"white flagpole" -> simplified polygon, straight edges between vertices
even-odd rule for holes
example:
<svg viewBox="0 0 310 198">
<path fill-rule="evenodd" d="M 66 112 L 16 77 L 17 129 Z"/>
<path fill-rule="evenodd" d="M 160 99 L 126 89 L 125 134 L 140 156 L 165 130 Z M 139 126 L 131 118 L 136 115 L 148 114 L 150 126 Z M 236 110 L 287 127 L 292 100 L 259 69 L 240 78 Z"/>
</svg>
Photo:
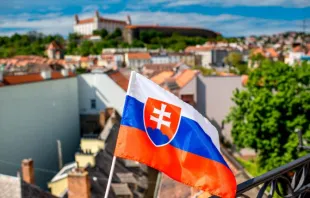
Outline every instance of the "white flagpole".
<svg viewBox="0 0 310 198">
<path fill-rule="evenodd" d="M 113 156 L 113 158 L 110 171 L 109 176 L 108 182 L 107 185 L 105 194 L 104 198 L 108 198 L 108 196 L 111 184 L 114 171 L 116 159 L 116 156 Z M 132 82 L 133 77 L 134 79 L 135 74 L 134 70 L 133 72 L 132 70 L 128 85 L 127 92 L 127 96 L 129 93 Z"/>
<path fill-rule="evenodd" d="M 114 171 L 116 159 L 116 156 L 113 156 L 113 158 L 112 162 L 109 176 L 107 185 L 105 194 L 104 198 L 108 198 L 108 196 L 111 184 Z"/>
</svg>

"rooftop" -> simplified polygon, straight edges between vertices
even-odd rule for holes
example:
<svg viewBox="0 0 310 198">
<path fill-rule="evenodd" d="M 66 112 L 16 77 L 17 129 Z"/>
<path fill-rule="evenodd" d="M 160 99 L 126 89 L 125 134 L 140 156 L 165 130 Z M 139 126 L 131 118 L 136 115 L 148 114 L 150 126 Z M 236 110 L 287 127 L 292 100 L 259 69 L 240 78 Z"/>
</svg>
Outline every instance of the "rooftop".
<svg viewBox="0 0 310 198">
<path fill-rule="evenodd" d="M 120 71 L 110 71 L 106 73 L 108 74 L 107 75 L 117 84 L 125 91 L 127 91 L 127 89 L 129 81 Z"/>
<path fill-rule="evenodd" d="M 128 53 L 128 59 L 151 59 L 151 57 L 149 53 L 146 53 L 142 52 L 140 53 Z"/>
<path fill-rule="evenodd" d="M 180 73 L 178 74 L 174 77 L 176 82 L 178 85 L 178 86 L 182 88 L 183 87 L 187 84 L 197 75 L 198 75 L 199 71 L 197 70 L 185 69 L 187 70 L 184 70 Z"/>
<path fill-rule="evenodd" d="M 17 85 L 20 84 L 31 83 L 45 81 L 45 80 L 40 73 L 33 73 L 35 74 L 17 75 L 7 76 L 3 76 L 3 80 L 4 81 L 0 82 L 0 87 L 3 86 Z M 63 76 L 60 72 L 52 71 L 51 74 L 51 78 L 47 80 L 51 80 L 64 79 L 70 77 L 75 77 L 76 75 L 71 72 L 69 72 L 68 77 Z"/>
<path fill-rule="evenodd" d="M 106 18 L 102 17 L 99 16 L 99 12 L 97 10 L 96 13 L 95 17 L 91 18 L 84 19 L 80 20 L 77 20 L 77 24 L 83 24 L 92 23 L 94 22 L 96 17 L 98 17 L 100 22 L 115 23 L 126 25 L 127 24 L 126 21 L 119 20 Z M 77 14 L 76 17 L 78 18 Z"/>
<path fill-rule="evenodd" d="M 165 82 L 165 80 L 173 76 L 174 74 L 174 72 L 172 71 L 164 71 L 160 73 L 159 74 L 152 77 L 151 80 L 157 84 L 160 85 Z"/>
<path fill-rule="evenodd" d="M 48 48 L 46 49 L 51 50 L 56 50 L 63 49 L 63 47 L 55 41 L 52 41 L 48 46 Z"/>
</svg>

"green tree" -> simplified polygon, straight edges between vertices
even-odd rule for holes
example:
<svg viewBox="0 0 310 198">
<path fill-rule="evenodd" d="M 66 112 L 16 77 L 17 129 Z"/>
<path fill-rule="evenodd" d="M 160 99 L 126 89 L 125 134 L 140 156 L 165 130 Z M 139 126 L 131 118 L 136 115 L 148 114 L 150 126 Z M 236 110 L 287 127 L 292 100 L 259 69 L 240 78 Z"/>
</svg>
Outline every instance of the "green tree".
<svg viewBox="0 0 310 198">
<path fill-rule="evenodd" d="M 93 47 L 93 43 L 90 41 L 86 40 L 82 42 L 79 49 L 81 55 L 83 56 L 87 56 L 91 54 L 91 48 Z"/>
<path fill-rule="evenodd" d="M 234 72 L 238 74 L 244 74 L 248 73 L 248 69 L 247 64 L 243 62 L 241 53 L 235 52 L 231 52 L 224 60 L 225 64 L 234 67 L 229 70 L 232 72 Z"/>
<path fill-rule="evenodd" d="M 216 72 L 212 69 L 210 69 L 200 66 L 199 67 L 197 66 L 193 67 L 192 68 L 192 69 L 197 70 L 199 70 L 200 71 L 202 75 L 207 76 L 214 74 Z"/>
<path fill-rule="evenodd" d="M 100 30 L 94 30 L 93 33 L 94 35 L 98 35 L 99 36 L 103 39 L 107 37 L 108 35 L 108 31 L 106 29 L 102 29 Z"/>
<path fill-rule="evenodd" d="M 131 47 L 144 47 L 144 43 L 142 41 L 138 40 L 133 40 L 132 45 L 131 43 Z"/>
<path fill-rule="evenodd" d="M 224 61 L 227 65 L 236 66 L 242 62 L 242 55 L 239 53 L 235 52 L 231 52 L 227 57 L 225 57 Z"/>
<path fill-rule="evenodd" d="M 109 34 L 109 39 L 114 39 L 115 38 L 122 37 L 122 33 L 121 29 L 117 28 L 116 28 L 114 32 L 110 35 Z"/>
<path fill-rule="evenodd" d="M 68 41 L 71 42 L 77 42 L 81 37 L 79 34 L 75 33 L 70 33 L 68 36 Z"/>
<path fill-rule="evenodd" d="M 231 110 L 227 118 L 228 122 L 232 123 L 232 135 L 234 140 L 234 144 L 240 148 L 250 147 L 256 150 L 258 154 L 258 161 L 260 169 L 267 171 L 289 162 L 305 154 L 304 152 L 298 152 L 297 148 L 298 144 L 298 138 L 295 130 L 302 130 L 305 140 L 310 141 L 310 90 L 309 86 L 310 82 L 310 65 L 305 63 L 297 67 L 292 67 L 281 62 L 272 62 L 265 59 L 259 67 L 251 72 L 245 90 L 235 90 L 233 98 L 235 105 Z"/>
</svg>

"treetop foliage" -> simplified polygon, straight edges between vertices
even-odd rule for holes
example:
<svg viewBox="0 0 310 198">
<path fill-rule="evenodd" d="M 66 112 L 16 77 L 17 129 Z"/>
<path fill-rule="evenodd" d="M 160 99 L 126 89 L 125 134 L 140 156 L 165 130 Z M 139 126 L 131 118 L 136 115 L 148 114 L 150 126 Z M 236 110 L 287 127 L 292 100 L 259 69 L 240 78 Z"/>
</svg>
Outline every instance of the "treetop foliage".
<svg viewBox="0 0 310 198">
<path fill-rule="evenodd" d="M 264 59 L 259 67 L 251 72 L 246 86 L 244 90 L 236 90 L 232 99 L 236 105 L 231 110 L 227 118 L 228 122 L 232 123 L 232 135 L 235 143 L 239 148 L 254 148 L 258 153 L 258 160 L 260 167 L 266 171 L 287 163 L 305 154 L 305 152 L 298 152 L 298 137 L 296 131 L 301 130 L 306 141 L 310 142 L 310 64 L 304 63 L 299 66 L 293 67 L 281 62 L 272 62 Z"/>
</svg>

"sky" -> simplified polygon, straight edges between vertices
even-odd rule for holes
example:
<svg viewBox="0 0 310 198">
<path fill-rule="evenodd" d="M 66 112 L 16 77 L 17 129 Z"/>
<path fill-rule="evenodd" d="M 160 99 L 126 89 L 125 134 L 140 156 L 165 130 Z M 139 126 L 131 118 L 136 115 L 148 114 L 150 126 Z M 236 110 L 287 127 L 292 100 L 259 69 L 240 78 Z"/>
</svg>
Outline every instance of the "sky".
<svg viewBox="0 0 310 198">
<path fill-rule="evenodd" d="M 212 30 L 218 32 L 227 37 L 238 36 L 261 35 L 267 35 L 279 33 L 287 31 L 302 31 L 303 20 L 306 19 L 307 32 L 310 32 L 310 0 L 60 0 L 0 0 L 0 35 L 11 35 L 15 33 L 26 33 L 33 30 L 47 34 L 60 34 L 66 37 L 69 33 L 73 31 L 74 15 L 78 14 L 81 19 L 94 16 L 96 9 L 100 12 L 101 16 L 109 18 L 121 19 L 125 20 L 127 15 L 130 15 L 133 24 L 150 24 L 169 25 L 198 27 Z"/>
</svg>

